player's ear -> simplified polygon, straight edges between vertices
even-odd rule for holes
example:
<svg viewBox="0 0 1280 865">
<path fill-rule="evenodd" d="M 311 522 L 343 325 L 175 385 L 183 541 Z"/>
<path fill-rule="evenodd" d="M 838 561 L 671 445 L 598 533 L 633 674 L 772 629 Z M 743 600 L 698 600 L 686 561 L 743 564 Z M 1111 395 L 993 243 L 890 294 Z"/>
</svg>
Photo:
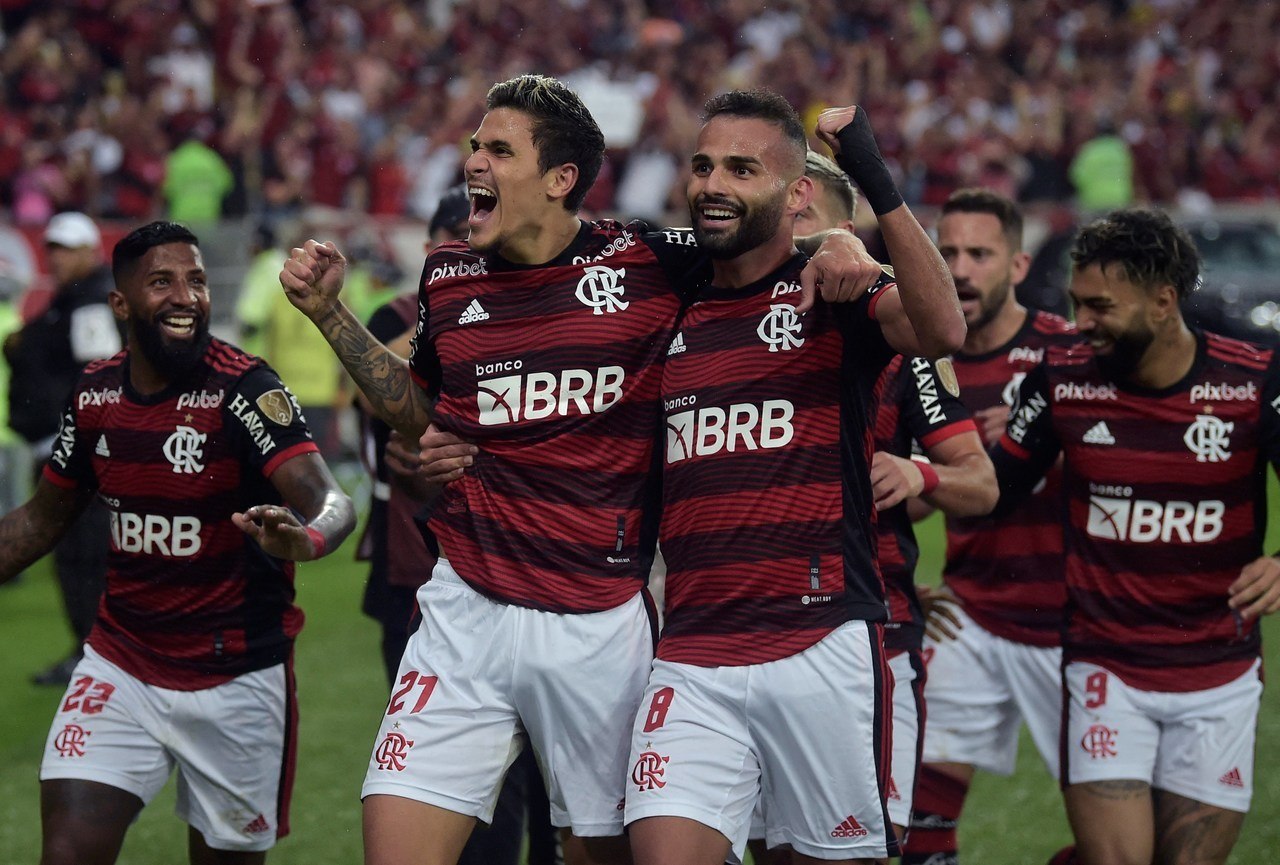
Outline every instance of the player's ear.
<svg viewBox="0 0 1280 865">
<path fill-rule="evenodd" d="M 1180 302 L 1176 288 L 1169 284 L 1160 284 L 1153 289 L 1154 310 L 1157 320 L 1164 321 L 1176 316 L 1180 316 Z"/>
<path fill-rule="evenodd" d="M 544 176 L 547 184 L 547 195 L 554 200 L 563 201 L 572 193 L 579 179 L 579 170 L 577 165 L 573 163 L 565 163 L 548 170 Z"/>
<path fill-rule="evenodd" d="M 119 289 L 113 289 L 109 292 L 108 299 L 108 303 L 116 319 L 122 321 L 127 320 L 129 311 L 128 303 L 123 294 Z"/>
<path fill-rule="evenodd" d="M 787 212 L 791 215 L 798 214 L 812 203 L 815 193 L 815 187 L 811 178 L 806 175 L 802 175 L 790 184 L 788 192 L 788 203 Z"/>
</svg>

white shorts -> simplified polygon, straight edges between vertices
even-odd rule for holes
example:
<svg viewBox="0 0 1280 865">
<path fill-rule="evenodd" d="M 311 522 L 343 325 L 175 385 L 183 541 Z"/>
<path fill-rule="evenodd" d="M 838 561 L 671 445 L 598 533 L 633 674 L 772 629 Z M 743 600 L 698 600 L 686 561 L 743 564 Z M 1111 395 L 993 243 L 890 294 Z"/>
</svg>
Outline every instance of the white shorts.
<svg viewBox="0 0 1280 865">
<path fill-rule="evenodd" d="M 654 626 L 643 592 L 612 610 L 583 614 L 552 613 L 498 602 L 483 596 L 466 584 L 445 560 L 438 561 L 431 579 L 417 591 L 422 622 L 407 644 L 367 770 L 361 796 L 384 794 L 416 800 L 490 822 L 503 776 L 528 737 L 546 780 L 553 824 L 583 837 L 621 835 L 630 730 L 653 656 Z"/>
<path fill-rule="evenodd" d="M 212 849 L 251 852 L 267 850 L 288 832 L 288 803 L 295 759 L 296 703 L 292 673 L 282 664 L 240 676 L 224 685 L 196 691 L 171 690 L 144 683 L 107 661 L 87 645 L 49 731 L 40 771 L 40 780 L 69 779 L 93 781 L 119 788 L 150 803 L 177 766 L 177 815 L 202 834 Z"/>
<path fill-rule="evenodd" d="M 923 698 L 924 672 L 919 653 L 914 651 L 904 651 L 890 657 L 888 663 L 893 676 L 892 752 L 889 781 L 886 791 L 887 808 L 892 824 L 905 827 L 909 826 L 915 785 L 919 767 L 924 727 L 924 703 Z"/>
<path fill-rule="evenodd" d="M 1051 775 L 1058 778 L 1058 752 L 1062 700 L 1060 647 L 1037 647 L 1011 641 L 990 634 L 955 604 L 955 608 L 963 625 L 956 639 L 936 641 L 926 636 L 922 652 L 928 674 L 925 695 L 928 722 L 925 730 L 923 754 L 925 763 L 950 762 L 965 764 L 1000 775 L 1012 775 L 1016 764 L 1020 722 L 1026 723 L 1034 743 Z"/>
<path fill-rule="evenodd" d="M 897 853 L 882 796 L 889 756 L 889 673 L 882 653 L 880 629 L 861 620 L 844 624 L 815 645 L 792 657 L 757 665 L 707 667 L 655 661 L 633 734 L 630 779 L 627 788 L 626 823 L 662 815 L 693 819 L 726 835 L 740 861 L 744 854 L 754 804 L 761 799 L 768 847 L 786 844 L 802 854 L 821 859 L 880 858 Z"/>
<path fill-rule="evenodd" d="M 1242 677 L 1213 689 L 1188 692 L 1154 692 L 1132 688 L 1104 668 L 1084 662 L 1071 662 L 1065 671 L 1069 703 L 1065 748 L 1064 785 L 1121 779 L 1145 781 L 1153 787 L 1223 809 L 1247 813 L 1252 796 L 1254 749 L 1262 686 L 1260 659 Z"/>
</svg>

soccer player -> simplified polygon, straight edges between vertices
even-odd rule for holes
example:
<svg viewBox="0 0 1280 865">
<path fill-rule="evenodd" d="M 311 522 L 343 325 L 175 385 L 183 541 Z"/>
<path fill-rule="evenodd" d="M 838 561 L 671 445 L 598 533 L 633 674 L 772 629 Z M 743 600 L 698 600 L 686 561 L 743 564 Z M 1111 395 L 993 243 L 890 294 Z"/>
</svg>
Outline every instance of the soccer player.
<svg viewBox="0 0 1280 865">
<path fill-rule="evenodd" d="M 917 495 L 957 516 L 983 515 L 995 504 L 997 493 L 993 469 L 968 411 L 958 398 L 959 389 L 949 360 L 908 359 L 896 355 L 883 374 L 882 393 L 876 415 L 872 484 L 878 516 L 878 558 L 889 605 L 889 619 L 885 626 L 886 657 L 893 676 L 892 755 L 886 793 L 888 812 L 900 843 L 908 827 L 924 729 L 924 666 L 921 652 L 925 617 L 913 583 L 918 549 L 906 502 Z M 809 150 L 804 170 L 815 186 L 812 201 L 796 216 L 795 234 L 806 235 L 833 228 L 853 229 L 856 193 L 847 175 L 831 159 Z M 790 853 L 781 847 L 770 855 L 765 849 L 763 819 L 754 813 L 750 846 L 755 862 L 790 863 Z M 929 457 L 927 464 L 910 458 L 918 447 Z"/>
<path fill-rule="evenodd" d="M 178 813 L 188 824 L 192 863 L 261 863 L 276 839 L 286 834 L 295 754 L 295 694 L 291 654 L 304 617 L 294 603 L 293 562 L 315 559 L 336 547 L 354 527 L 354 511 L 317 452 L 295 403 L 270 367 L 209 334 L 209 289 L 196 237 L 179 224 L 156 222 L 133 231 L 114 247 L 111 309 L 127 326 L 127 350 L 87 366 L 64 411 L 53 454 L 30 501 L 0 519 L 0 581 L 45 554 L 94 497 L 108 506 L 111 528 L 107 587 L 99 615 L 50 730 L 41 767 L 42 864 L 114 863 L 129 824 L 178 768 Z"/>
<path fill-rule="evenodd" d="M 1187 327 L 1180 306 L 1197 284 L 1201 256 L 1188 236 L 1161 211 L 1136 208 L 1115 211 L 1083 229 L 1073 244 L 1071 292 L 1083 345 L 1048 350 L 1045 360 L 1023 382 L 1006 432 L 992 452 L 1002 490 L 998 511 L 1011 511 L 1062 454 L 1064 461 L 1067 608 L 1063 676 L 1062 787 L 1077 848 L 1054 859 L 1091 865 L 1225 862 L 1240 831 L 1253 789 L 1253 754 L 1262 685 L 1258 617 L 1280 608 L 1280 558 L 1263 555 L 1266 462 L 1280 473 L 1280 357 L 1275 351 Z"/>
<path fill-rule="evenodd" d="M 647 231 L 643 225 L 581 221 L 576 213 L 603 160 L 603 135 L 577 96 L 555 80 L 528 74 L 494 86 L 464 169 L 472 204 L 468 245 L 446 244 L 428 256 L 422 276 L 417 337 L 410 365 L 387 353 L 337 299 L 346 262 L 332 245 L 310 241 L 292 252 L 280 279 L 296 305 L 323 331 L 379 416 L 406 436 L 417 440 L 430 421 L 483 447 L 470 472 L 446 490 L 430 521 L 443 555 L 418 598 L 424 621 L 409 642 L 371 759 L 363 791 L 366 858 L 371 863 L 454 862 L 477 819 L 488 822 L 500 779 L 527 736 L 545 773 L 555 825 L 572 829 L 565 855 L 571 861 L 626 861 L 621 812 L 629 734 L 653 653 L 652 614 L 642 586 L 653 557 L 658 486 L 653 464 L 659 405 L 660 364 L 682 304 L 681 292 L 701 285 L 710 269 L 688 230 Z M 868 259 L 850 273 L 821 276 L 823 295 L 841 296 L 864 287 L 879 267 Z"/>
<path fill-rule="evenodd" d="M 928 717 L 911 824 L 903 859 L 909 865 L 958 862 L 957 824 L 975 769 L 1006 775 L 1014 771 L 1020 726 L 1024 720 L 1049 772 L 1057 778 L 1060 687 L 1060 624 L 1064 600 L 1061 521 L 1058 509 L 1058 472 L 1050 469 L 1044 489 L 1031 497 L 1016 512 L 998 517 L 946 517 L 947 550 L 940 601 L 935 604 L 923 650 L 929 674 L 924 694 Z M 1014 289 L 1026 275 L 1030 257 L 1022 250 L 1022 215 L 1013 201 L 985 189 L 959 189 L 943 205 L 937 228 L 938 247 L 954 278 L 968 328 L 964 346 L 952 359 L 964 402 L 973 413 L 986 445 L 1000 437 L 1018 384 L 1049 347 L 1079 341 L 1072 325 L 1055 315 L 1026 309 L 1015 300 Z"/>
<path fill-rule="evenodd" d="M 696 242 L 713 257 L 714 278 L 690 308 L 668 352 L 662 382 L 666 432 L 661 543 L 668 567 L 665 624 L 633 738 L 626 813 L 637 865 L 720 865 L 729 853 L 743 855 L 753 805 L 760 794 L 769 844 L 790 846 L 797 861 L 868 861 L 897 851 L 883 803 L 887 766 L 888 680 L 883 652 L 884 588 L 876 567 L 871 472 L 872 415 L 878 377 L 895 352 L 933 356 L 955 350 L 963 339 L 963 321 L 944 264 L 898 193 L 875 144 L 866 115 L 855 107 L 824 111 L 818 127 L 876 212 L 902 288 L 884 280 L 854 304 L 815 306 L 801 316 L 794 304 L 805 259 L 792 245 L 793 221 L 813 197 L 813 182 L 804 176 L 806 136 L 794 109 L 775 93 L 738 91 L 711 99 L 692 160 L 688 194 Z"/>
</svg>

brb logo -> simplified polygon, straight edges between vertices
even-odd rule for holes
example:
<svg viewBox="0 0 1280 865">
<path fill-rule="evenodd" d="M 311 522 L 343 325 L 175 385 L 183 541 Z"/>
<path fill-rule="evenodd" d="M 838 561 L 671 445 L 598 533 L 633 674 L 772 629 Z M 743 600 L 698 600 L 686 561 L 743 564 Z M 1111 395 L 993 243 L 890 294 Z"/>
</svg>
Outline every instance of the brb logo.
<svg viewBox="0 0 1280 865">
<path fill-rule="evenodd" d="M 790 443 L 794 435 L 793 423 L 794 407 L 789 400 L 767 400 L 759 405 L 748 403 L 733 404 L 726 408 L 710 407 L 674 413 L 667 416 L 667 464 L 674 464 L 696 456 L 709 456 L 725 451 L 768 449 L 781 448 Z M 667 410 L 696 404 L 696 396 L 667 400 Z"/>
<path fill-rule="evenodd" d="M 1234 423 L 1224 421 L 1212 415 L 1204 414 L 1196 417 L 1195 421 L 1188 427 L 1183 437 L 1183 441 L 1191 452 L 1195 454 L 1198 462 L 1224 462 L 1231 457 L 1229 436 L 1234 431 Z"/>
<path fill-rule="evenodd" d="M 1225 503 L 1217 500 L 1194 502 L 1179 501 L 1159 502 L 1139 499 L 1106 497 L 1092 494 L 1089 503 L 1089 511 L 1086 531 L 1090 536 L 1106 540 L 1136 543 L 1169 542 L 1175 539 L 1182 543 L 1206 543 L 1215 540 L 1222 531 Z"/>
<path fill-rule="evenodd" d="M 523 361 L 507 361 L 476 367 L 477 377 L 493 371 L 513 371 L 519 374 L 481 380 L 476 383 L 480 425 L 490 426 L 545 419 L 554 415 L 567 416 L 571 413 L 585 415 L 601 413 L 622 399 L 625 370 L 619 366 L 600 367 L 596 370 L 569 369 L 558 372 L 522 372 Z"/>
<path fill-rule="evenodd" d="M 663 778 L 665 771 L 664 767 L 669 761 L 670 757 L 662 756 L 652 751 L 647 751 L 640 754 L 631 774 L 632 779 L 640 792 L 666 787 Z"/>
<path fill-rule="evenodd" d="M 628 309 L 629 303 L 622 299 L 625 289 L 621 282 L 627 273 L 624 267 L 616 269 L 601 265 L 584 267 L 584 273 L 577 285 L 576 298 L 585 305 L 592 308 L 594 316 Z"/>
<path fill-rule="evenodd" d="M 196 474 L 203 471 L 203 447 L 208 435 L 199 432 L 192 427 L 179 425 L 163 445 L 163 453 L 172 465 L 174 473 Z"/>
<path fill-rule="evenodd" d="M 111 512 L 110 517 L 110 532 L 113 545 L 116 550 L 126 553 L 156 554 L 173 557 L 191 557 L 199 553 L 202 545 L 200 534 L 202 524 L 198 518 L 187 516 L 168 517 L 159 515 Z"/>
<path fill-rule="evenodd" d="M 795 311 L 794 307 L 788 304 L 771 304 L 770 309 L 758 326 L 757 334 L 768 347 L 770 352 L 785 351 L 802 346 L 805 340 L 798 335 L 801 330 L 801 322 Z"/>
</svg>

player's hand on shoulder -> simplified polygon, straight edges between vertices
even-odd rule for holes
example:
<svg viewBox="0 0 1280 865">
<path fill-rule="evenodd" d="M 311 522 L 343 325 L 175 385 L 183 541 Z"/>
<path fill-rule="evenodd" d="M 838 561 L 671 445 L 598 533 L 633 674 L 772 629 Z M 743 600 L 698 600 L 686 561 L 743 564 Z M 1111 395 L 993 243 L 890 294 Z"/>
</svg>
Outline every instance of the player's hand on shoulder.
<svg viewBox="0 0 1280 865">
<path fill-rule="evenodd" d="M 418 441 L 419 449 L 416 454 L 420 464 L 422 476 L 432 483 L 445 484 L 462 478 L 467 468 L 473 465 L 475 456 L 480 452 L 477 447 L 453 434 L 441 430 L 432 423 Z"/>
<path fill-rule="evenodd" d="M 313 319 L 327 312 L 336 304 L 345 279 L 346 260 L 334 243 L 327 241 L 322 243 L 310 238 L 300 247 L 293 248 L 285 262 L 279 278 L 282 286 L 293 305 Z"/>
<path fill-rule="evenodd" d="M 232 514 L 232 521 L 242 531 L 257 542 L 264 552 L 279 559 L 295 561 L 307 561 L 318 557 L 314 542 L 307 530 L 288 507 L 281 505 L 259 505 L 247 509 L 242 513 Z"/>
<path fill-rule="evenodd" d="M 989 447 L 1001 439 L 1006 429 L 1009 415 L 1009 408 L 1003 404 L 974 411 L 973 419 L 979 430 L 984 445 Z"/>
<path fill-rule="evenodd" d="M 1245 565 L 1239 577 L 1228 589 L 1230 608 L 1247 621 L 1265 614 L 1271 614 L 1280 609 L 1280 557 L 1272 556 L 1263 556 Z"/>
<path fill-rule="evenodd" d="M 935 587 L 916 585 L 916 591 L 924 613 L 926 635 L 938 642 L 955 639 L 964 626 L 957 613 L 959 601 L 945 585 Z"/>
<path fill-rule="evenodd" d="M 812 307 L 818 292 L 829 304 L 856 301 L 885 274 L 881 264 L 872 257 L 860 239 L 852 233 L 844 230 L 831 230 L 825 237 L 821 245 L 801 273 L 801 296 L 796 308 L 796 314 L 802 314 Z"/>
<path fill-rule="evenodd" d="M 883 451 L 877 451 L 873 456 L 870 476 L 872 481 L 874 503 L 877 510 L 882 511 L 893 507 L 905 500 L 920 494 L 924 486 L 923 474 L 913 460 L 905 459 Z"/>
</svg>

